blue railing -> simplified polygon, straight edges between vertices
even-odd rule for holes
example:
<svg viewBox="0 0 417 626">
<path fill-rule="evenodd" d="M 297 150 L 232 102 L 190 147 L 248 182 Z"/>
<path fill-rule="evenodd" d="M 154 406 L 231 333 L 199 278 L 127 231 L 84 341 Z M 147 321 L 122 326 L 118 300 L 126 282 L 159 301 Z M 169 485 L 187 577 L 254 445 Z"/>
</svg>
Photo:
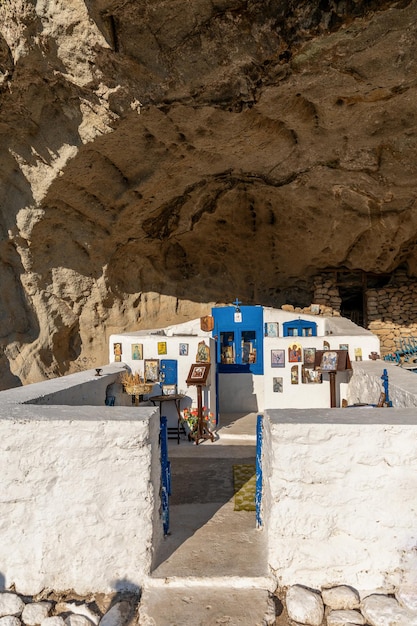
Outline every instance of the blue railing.
<svg viewBox="0 0 417 626">
<path fill-rule="evenodd" d="M 170 522 L 169 515 L 169 497 L 171 494 L 171 471 L 170 462 L 168 456 L 168 439 L 167 418 L 162 415 L 160 423 L 160 434 L 161 456 L 161 497 L 162 513 L 163 529 L 164 535 L 168 535 Z"/>
<path fill-rule="evenodd" d="M 256 517 L 256 524 L 258 528 L 262 526 L 261 508 L 262 496 L 262 449 L 263 427 L 263 419 L 261 415 L 258 415 L 257 419 L 256 442 L 256 491 L 255 495 Z"/>
</svg>

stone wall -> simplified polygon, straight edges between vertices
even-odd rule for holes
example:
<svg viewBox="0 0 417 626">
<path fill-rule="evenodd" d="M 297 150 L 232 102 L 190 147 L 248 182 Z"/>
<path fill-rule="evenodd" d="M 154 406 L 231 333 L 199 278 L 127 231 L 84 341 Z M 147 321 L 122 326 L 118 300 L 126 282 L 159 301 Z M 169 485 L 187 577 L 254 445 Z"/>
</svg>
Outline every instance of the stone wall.
<svg viewBox="0 0 417 626">
<path fill-rule="evenodd" d="M 415 279 L 409 279 L 404 271 L 398 270 L 392 274 L 388 285 L 380 288 L 365 288 L 364 291 L 366 327 L 381 339 L 381 356 L 396 351 L 400 338 L 417 337 L 417 283 Z M 320 314 L 327 314 L 340 315 L 342 304 L 342 298 L 340 297 L 336 274 L 328 273 L 315 277 L 313 301 L 320 305 Z"/>
</svg>

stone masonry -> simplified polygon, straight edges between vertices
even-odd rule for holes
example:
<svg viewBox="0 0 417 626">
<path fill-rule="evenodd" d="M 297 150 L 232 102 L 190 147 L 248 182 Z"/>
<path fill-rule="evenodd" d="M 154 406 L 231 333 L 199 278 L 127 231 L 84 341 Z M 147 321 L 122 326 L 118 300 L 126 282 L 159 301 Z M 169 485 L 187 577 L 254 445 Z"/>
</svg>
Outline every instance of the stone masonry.
<svg viewBox="0 0 417 626">
<path fill-rule="evenodd" d="M 417 281 L 409 278 L 404 271 L 399 270 L 392 275 L 388 284 L 381 288 L 370 288 L 365 290 L 365 294 L 367 327 L 373 333 L 378 336 L 381 342 L 381 357 L 397 350 L 400 339 L 409 339 L 417 336 Z M 329 315 L 340 315 L 342 300 L 340 296 L 335 277 L 331 273 L 320 276 L 316 276 L 314 280 L 314 290 L 313 301 L 320 305 L 320 314 Z"/>
</svg>

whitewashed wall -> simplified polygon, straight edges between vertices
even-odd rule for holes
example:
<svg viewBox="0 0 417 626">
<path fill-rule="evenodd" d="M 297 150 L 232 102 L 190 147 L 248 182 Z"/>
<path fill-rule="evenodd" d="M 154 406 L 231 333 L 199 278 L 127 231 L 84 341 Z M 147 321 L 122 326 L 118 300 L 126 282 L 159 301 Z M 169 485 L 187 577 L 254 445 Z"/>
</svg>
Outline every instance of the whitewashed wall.
<svg viewBox="0 0 417 626">
<path fill-rule="evenodd" d="M 196 362 L 196 356 L 199 342 L 204 340 L 210 351 L 211 366 L 208 383 L 203 389 L 203 405 L 208 407 L 214 414 L 216 410 L 216 392 L 215 343 L 210 334 L 199 331 L 200 320 L 195 320 L 188 325 L 180 325 L 166 329 L 166 335 L 154 334 L 149 334 L 145 331 L 126 333 L 111 336 L 109 342 L 109 361 L 114 364 L 114 353 L 113 349 L 114 343 L 122 343 L 122 362 L 134 372 L 144 373 L 145 359 L 172 359 L 177 361 L 178 367 L 178 392 L 184 393 L 186 397 L 181 401 L 181 409 L 192 406 L 197 406 L 197 386 L 187 386 L 186 381 L 192 364 Z M 174 403 L 169 402 L 163 402 L 163 413 L 168 419 L 168 424 L 171 428 L 176 424 L 178 417 Z M 133 344 L 143 344 L 143 360 L 132 360 L 132 348 Z M 158 355 L 158 342 L 165 342 L 167 346 L 167 354 Z M 188 344 L 188 355 L 179 355 L 180 342 Z M 149 397 L 161 394 L 161 386 L 156 383 Z M 117 403 L 122 401 L 129 405 L 130 399 L 125 397 L 118 395 Z M 189 333 L 194 330 L 195 334 L 187 334 L 187 329 Z M 180 334 L 174 334 L 176 330 Z"/>
<path fill-rule="evenodd" d="M 264 418 L 264 485 L 263 512 L 269 547 L 268 561 L 280 585 L 302 584 L 316 589 L 337 584 L 348 584 L 362 590 L 377 589 L 388 593 L 399 584 L 416 585 L 417 506 L 415 495 L 417 491 L 417 415 L 413 409 L 347 408 L 304 411 L 292 410 L 269 410 Z"/>
<path fill-rule="evenodd" d="M 159 416 L 157 409 L 96 406 L 44 406 L 16 403 L 17 396 L 26 403 L 46 396 L 50 402 L 51 381 L 0 393 L 0 473 L 1 477 L 0 556 L 0 572 L 5 578 L 5 589 L 14 585 L 19 593 L 31 595 L 48 588 L 58 591 L 72 589 L 81 595 L 96 591 L 109 592 L 118 589 L 137 589 L 149 573 L 154 551 L 162 539 L 159 492 L 160 484 Z M 78 395 L 86 397 L 80 381 L 90 373 L 82 373 L 58 379 L 56 384 L 58 395 L 66 383 L 69 394 L 73 382 L 73 401 Z M 104 379 L 94 383 L 101 388 Z"/>
<path fill-rule="evenodd" d="M 370 352 L 379 352 L 380 345 L 378 337 L 369 331 L 354 324 L 349 320 L 339 317 L 326 317 L 292 313 L 268 308 L 264 308 L 264 322 L 278 322 L 279 328 L 279 337 L 264 337 L 264 376 L 255 378 L 262 378 L 263 391 L 257 395 L 263 401 L 259 403 L 259 411 L 268 408 L 311 408 L 330 407 L 330 385 L 328 373 L 323 375 L 323 382 L 319 384 L 306 384 L 302 382 L 302 363 L 288 363 L 288 348 L 295 343 L 300 344 L 302 348 L 314 348 L 318 350 L 323 350 L 324 340 L 328 343 L 331 350 L 339 350 L 342 344 L 347 344 L 351 362 L 355 362 L 355 348 L 361 348 L 363 361 L 368 360 Z M 317 323 L 317 337 L 283 337 L 283 323 L 300 318 Z M 338 372 L 336 379 L 336 400 L 337 406 L 341 406 L 341 400 L 347 397 L 347 388 L 351 373 Z M 285 367 L 271 367 L 271 349 L 283 349 L 285 353 Z M 274 391 L 273 384 L 273 377 L 279 377 L 283 379 L 283 393 Z M 299 384 L 291 384 L 291 369 L 294 365 L 298 366 L 299 376 Z M 258 388 L 259 382 L 254 381 L 254 388 Z"/>
<path fill-rule="evenodd" d="M 394 407 L 417 407 L 417 373 L 404 369 L 391 363 L 379 360 L 353 364 L 353 375 L 349 383 L 347 394 L 348 403 L 353 404 L 361 402 L 369 403 L 373 404 L 378 402 L 379 396 L 384 387 L 381 379 L 384 369 L 387 369 L 389 396 Z"/>
</svg>

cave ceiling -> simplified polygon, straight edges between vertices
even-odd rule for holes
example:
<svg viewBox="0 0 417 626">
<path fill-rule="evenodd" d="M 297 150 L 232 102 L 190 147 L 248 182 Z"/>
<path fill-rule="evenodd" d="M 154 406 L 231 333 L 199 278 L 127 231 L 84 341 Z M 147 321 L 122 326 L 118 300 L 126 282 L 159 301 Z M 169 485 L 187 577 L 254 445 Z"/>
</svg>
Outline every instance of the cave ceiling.
<svg viewBox="0 0 417 626">
<path fill-rule="evenodd" d="M 211 303 L 229 303 L 237 297 L 245 303 L 278 306 L 295 298 L 310 303 L 313 276 L 331 267 L 385 275 L 402 266 L 412 278 L 417 275 L 416 147 L 417 5 L 416 1 L 152 0 L 3 0 L 0 4 L 0 257 L 2 284 L 0 299 L 0 364 L 6 385 L 28 382 L 107 359 L 107 343 L 110 333 L 169 324 L 208 312 Z"/>
</svg>

